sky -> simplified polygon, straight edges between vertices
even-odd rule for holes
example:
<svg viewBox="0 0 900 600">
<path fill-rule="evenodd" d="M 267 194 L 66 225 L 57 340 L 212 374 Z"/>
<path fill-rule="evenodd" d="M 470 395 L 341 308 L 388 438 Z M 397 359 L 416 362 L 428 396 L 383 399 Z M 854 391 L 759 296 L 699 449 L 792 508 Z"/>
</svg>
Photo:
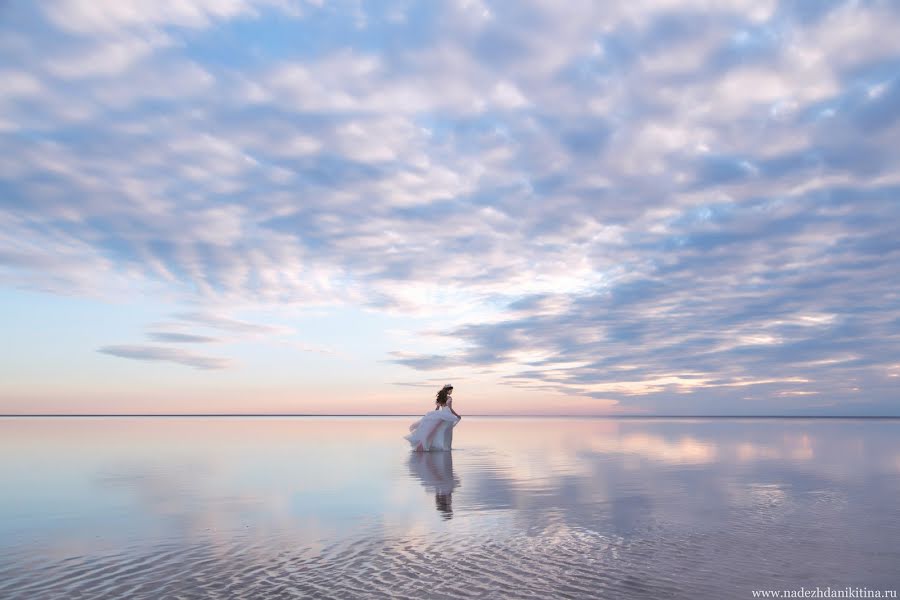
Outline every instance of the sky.
<svg viewBox="0 0 900 600">
<path fill-rule="evenodd" d="M 202 0 L 8 0 L 0 9 L 0 413 L 250 413 L 413 414 L 428 411 L 437 388 L 453 382 L 456 409 L 463 414 L 547 414 L 900 415 L 900 35 L 900 4 L 891 1 L 761 0 L 347 2 Z"/>
</svg>

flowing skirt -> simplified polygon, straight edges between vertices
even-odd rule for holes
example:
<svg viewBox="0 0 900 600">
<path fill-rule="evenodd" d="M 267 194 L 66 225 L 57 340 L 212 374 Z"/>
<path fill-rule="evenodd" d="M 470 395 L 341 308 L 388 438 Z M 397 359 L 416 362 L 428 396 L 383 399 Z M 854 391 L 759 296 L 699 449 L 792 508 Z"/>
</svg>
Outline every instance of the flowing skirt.
<svg viewBox="0 0 900 600">
<path fill-rule="evenodd" d="M 447 410 L 443 409 L 430 412 L 410 426 L 410 433 L 403 437 L 409 442 L 412 449 L 416 451 L 431 451 L 450 450 L 452 445 L 452 437 L 453 429 L 460 419 Z"/>
</svg>

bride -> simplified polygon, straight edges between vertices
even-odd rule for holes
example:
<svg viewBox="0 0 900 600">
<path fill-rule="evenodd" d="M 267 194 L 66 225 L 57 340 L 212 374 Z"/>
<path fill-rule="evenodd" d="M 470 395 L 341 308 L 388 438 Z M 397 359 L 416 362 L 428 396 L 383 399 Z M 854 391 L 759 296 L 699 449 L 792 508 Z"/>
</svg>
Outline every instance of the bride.
<svg viewBox="0 0 900 600">
<path fill-rule="evenodd" d="M 447 384 L 437 393 L 435 411 L 430 411 L 409 427 L 410 433 L 404 437 L 415 451 L 450 450 L 452 442 L 452 429 L 461 421 L 461 416 L 453 410 L 451 393 L 453 389 L 452 384 Z"/>
</svg>

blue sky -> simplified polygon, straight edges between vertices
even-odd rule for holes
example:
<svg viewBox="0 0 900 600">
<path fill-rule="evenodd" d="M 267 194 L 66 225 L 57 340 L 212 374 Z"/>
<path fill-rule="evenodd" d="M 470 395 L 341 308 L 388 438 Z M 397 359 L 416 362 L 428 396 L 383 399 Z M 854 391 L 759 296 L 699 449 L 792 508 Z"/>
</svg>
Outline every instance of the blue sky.
<svg viewBox="0 0 900 600">
<path fill-rule="evenodd" d="M 900 144 L 900 6 L 893 2 L 766 1 L 492 2 L 366 2 L 61 0 L 38 3 L 13 0 L 0 5 L 0 298 L 4 343 L 0 353 L 0 412 L 237 412 L 416 413 L 426 409 L 436 387 L 453 380 L 459 405 L 471 413 L 782 414 L 900 414 Z"/>
</svg>

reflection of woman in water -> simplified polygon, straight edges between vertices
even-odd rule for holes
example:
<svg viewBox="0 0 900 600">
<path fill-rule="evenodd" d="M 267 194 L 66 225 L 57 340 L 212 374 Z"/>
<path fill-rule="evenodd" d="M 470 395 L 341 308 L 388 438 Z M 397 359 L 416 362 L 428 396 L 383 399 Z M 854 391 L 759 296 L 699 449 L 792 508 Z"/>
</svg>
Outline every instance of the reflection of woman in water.
<svg viewBox="0 0 900 600">
<path fill-rule="evenodd" d="M 409 427 L 410 433 L 404 437 L 408 440 L 414 451 L 450 450 L 452 443 L 452 431 L 462 417 L 453 410 L 451 393 L 454 387 L 448 383 L 437 393 L 435 410 L 429 412 Z"/>
<path fill-rule="evenodd" d="M 411 472 L 429 492 L 433 491 L 434 495 L 436 508 L 444 519 L 452 519 L 452 494 L 454 490 L 460 483 L 453 471 L 452 458 L 452 452 L 412 452 L 410 456 L 408 465 Z"/>
</svg>

